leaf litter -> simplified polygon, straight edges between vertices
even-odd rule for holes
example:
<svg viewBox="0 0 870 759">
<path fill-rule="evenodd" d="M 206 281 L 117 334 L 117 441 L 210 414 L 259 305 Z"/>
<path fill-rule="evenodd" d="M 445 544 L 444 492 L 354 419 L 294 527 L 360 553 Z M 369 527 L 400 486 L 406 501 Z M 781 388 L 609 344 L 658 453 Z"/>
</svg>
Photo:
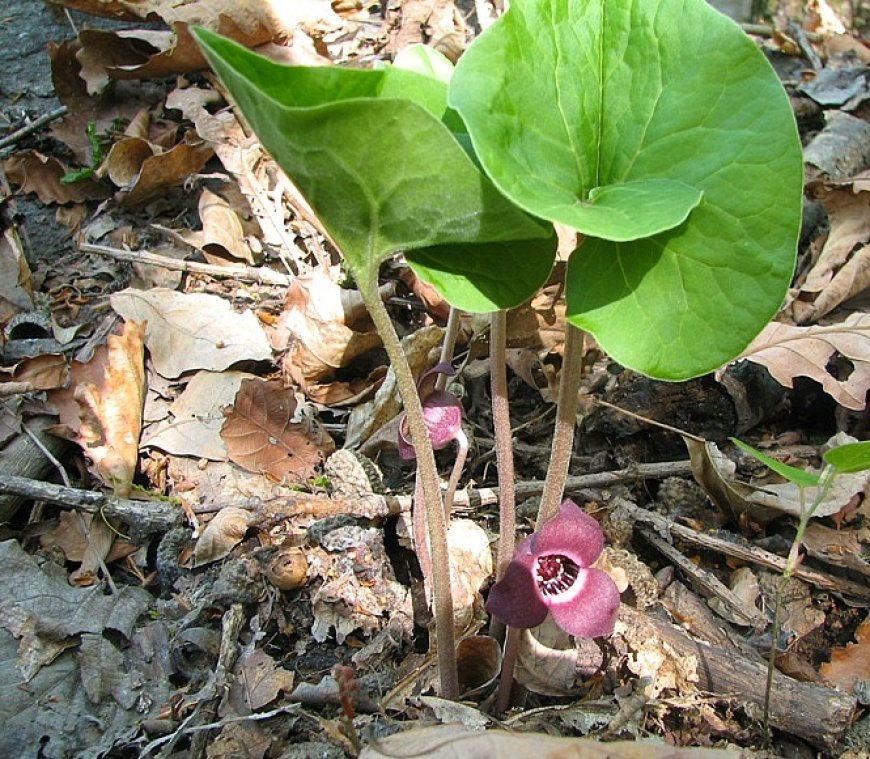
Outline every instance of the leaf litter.
<svg viewBox="0 0 870 759">
<path fill-rule="evenodd" d="M 376 336 L 314 214 L 226 104 L 186 27 L 201 23 L 286 62 L 369 65 L 413 42 L 426 41 L 455 59 L 475 32 L 454 2 L 418 0 L 373 5 L 312 1 L 289 4 L 66 1 L 59 6 L 126 19 L 127 29 L 83 29 L 50 49 L 54 89 L 69 113 L 50 127 L 51 140 L 25 140 L 2 164 L 18 195 L 32 195 L 71 223 L 70 256 L 54 261 L 30 251 L 15 216 L 4 217 L 0 288 L 4 359 L 0 385 L 9 431 L 0 454 L 0 472 L 56 479 L 55 463 L 33 470 L 4 454 L 31 415 L 53 413 L 77 447 L 59 462 L 80 488 L 109 490 L 121 498 L 169 499 L 187 525 L 154 536 L 136 522 L 110 524 L 101 516 L 60 509 L 21 510 L 8 524 L 0 548 L 5 687 L 2 753 L 13 757 L 45 744 L 47 756 L 111 756 L 124 747 L 153 753 L 164 748 L 200 756 L 271 755 L 324 745 L 351 752 L 337 709 L 350 697 L 354 722 L 368 744 L 362 754 L 458 751 L 463 755 L 564 755 L 566 744 L 527 731 L 616 738 L 654 734 L 671 743 L 698 746 L 760 745 L 755 708 L 764 636 L 702 585 L 685 590 L 726 634 L 701 649 L 757 674 L 740 699 L 704 680 L 676 626 L 652 637 L 627 614 L 606 652 L 575 646 L 559 630 L 534 630 L 522 644 L 517 677 L 531 695 L 508 719 L 517 732 L 485 730 L 488 688 L 472 695 L 462 714 L 431 696 L 433 667 L 425 652 L 427 611 L 403 515 L 372 520 L 354 510 L 354 499 L 383 498 L 379 477 L 355 479 L 357 491 L 341 490 L 344 465 L 324 468 L 336 443 L 376 456 L 391 493 L 407 493 L 411 487 L 395 449 L 400 403 Z M 866 45 L 822 0 L 802 19 L 825 66 L 791 89 L 795 100 L 809 97 L 827 118 L 804 123 L 809 196 L 821 209 L 822 224 L 806 232 L 789 301 L 738 362 L 764 368 L 746 391 L 762 407 L 751 436 L 773 456 L 816 471 L 822 444 L 834 431 L 866 436 L 868 370 L 866 83 Z M 614 511 L 610 499 L 627 498 L 684 527 L 694 542 L 663 535 L 691 560 L 679 570 L 692 586 L 692 561 L 716 575 L 756 612 L 768 613 L 775 570 L 750 558 L 777 554 L 783 516 L 800 514 L 800 496 L 748 464 L 723 438 L 697 443 L 641 423 L 628 432 L 584 437 L 574 461 L 585 473 L 683 457 L 688 443 L 695 479 L 674 487 L 654 479 L 575 493 L 589 510 Z M 866 702 L 866 603 L 849 595 L 848 577 L 867 576 L 867 480 L 856 474 L 829 494 L 805 538 L 806 563 L 850 603 L 820 599 L 811 581 L 783 607 L 789 655 L 814 677 L 825 678 L 854 700 L 829 699 L 832 710 Z M 556 280 L 509 319 L 518 458 L 524 478 L 539 479 L 564 337 L 562 283 Z M 465 635 L 481 631 L 484 594 L 492 574 L 493 514 L 483 507 L 452 524 L 457 624 Z M 465 357 L 455 384 L 473 431 L 473 454 L 463 481 L 475 493 L 490 485 L 486 326 L 472 319 L 464 323 Z M 437 362 L 444 303 L 398 268 L 384 285 L 417 376 Z M 126 267 L 76 250 L 85 241 L 117 250 L 166 252 L 182 265 L 175 280 L 129 282 Z M 611 400 L 628 376 L 590 344 L 582 400 L 595 430 L 596 399 Z M 631 561 L 608 569 L 616 578 L 662 562 L 634 525 L 604 518 L 608 542 L 629 541 Z M 239 263 L 291 275 L 289 288 L 265 284 L 234 269 L 229 277 L 183 269 L 199 256 L 217 272 Z M 37 311 L 50 315 L 57 338 L 54 352 L 14 325 L 14 316 Z M 781 729 L 831 752 L 850 721 L 811 736 L 781 709 Z M 774 59 L 800 62 L 800 44 L 779 33 L 758 39 Z M 404 731 L 393 738 L 377 703 L 392 717 L 469 725 Z M 356 695 L 348 696 L 328 670 L 337 663 L 354 666 Z M 646 585 L 633 575 L 622 601 L 644 611 Z M 611 754 L 653 756 L 647 743 L 609 743 Z M 677 404 L 705 406 L 708 396 L 688 382 Z M 97 162 L 87 125 L 93 124 L 104 156 Z M 712 550 L 703 536 L 731 529 Z M 69 184 L 63 178 L 83 166 L 92 172 Z M 747 545 L 742 560 L 727 552 L 731 542 Z M 703 392 L 733 393 L 725 380 Z M 820 687 L 801 703 L 818 708 Z M 598 745 L 570 744 L 579 757 Z M 804 715 L 812 725 L 830 718 L 825 713 Z M 673 621 L 689 624 L 670 601 Z M 669 586 L 663 568 L 652 583 Z M 27 458 L 45 459 L 38 444 Z"/>
</svg>

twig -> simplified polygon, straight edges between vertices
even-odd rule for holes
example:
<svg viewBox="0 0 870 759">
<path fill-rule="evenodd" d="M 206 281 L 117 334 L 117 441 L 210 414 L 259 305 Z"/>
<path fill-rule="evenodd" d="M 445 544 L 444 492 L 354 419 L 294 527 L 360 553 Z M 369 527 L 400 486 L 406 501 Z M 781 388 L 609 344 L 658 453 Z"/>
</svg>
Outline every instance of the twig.
<svg viewBox="0 0 870 759">
<path fill-rule="evenodd" d="M 68 110 L 67 106 L 61 106 L 39 117 L 33 121 L 0 139 L 0 150 L 6 149 L 51 122 L 68 114 Z"/>
<path fill-rule="evenodd" d="M 286 286 L 290 284 L 292 277 L 265 267 L 252 267 L 241 265 L 233 265 L 221 266 L 189 261 L 179 260 L 142 250 L 131 251 L 89 243 L 80 243 L 79 250 L 133 263 L 140 263 L 163 267 L 171 270 L 208 275 L 217 278 L 229 278 L 269 285 Z"/>
<path fill-rule="evenodd" d="M 97 492 L 68 487 L 11 475 L 0 474 L 0 492 L 48 502 L 66 508 L 72 508 L 92 514 L 102 514 L 108 518 L 116 518 L 129 525 L 134 525 L 144 533 L 165 532 L 181 524 L 183 515 L 178 507 L 158 500 L 138 501 L 121 498 Z"/>
<path fill-rule="evenodd" d="M 674 522 L 663 516 L 647 510 L 623 499 L 614 499 L 614 503 L 620 512 L 626 514 L 629 518 L 652 526 L 659 533 L 668 532 L 675 537 L 704 549 L 765 567 L 781 573 L 786 569 L 787 559 L 757 547 L 729 541 L 708 533 L 698 532 L 684 525 Z M 840 593 L 864 601 L 870 601 L 870 588 L 866 584 L 831 575 L 807 567 L 801 564 L 794 568 L 792 576 L 828 592 Z"/>
</svg>

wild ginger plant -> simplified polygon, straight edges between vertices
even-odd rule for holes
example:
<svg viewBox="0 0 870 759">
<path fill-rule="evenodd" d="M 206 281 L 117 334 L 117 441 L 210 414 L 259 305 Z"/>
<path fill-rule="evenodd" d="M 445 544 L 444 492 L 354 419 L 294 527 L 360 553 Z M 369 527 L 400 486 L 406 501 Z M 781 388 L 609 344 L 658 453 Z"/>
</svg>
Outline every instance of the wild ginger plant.
<svg viewBox="0 0 870 759">
<path fill-rule="evenodd" d="M 526 300 L 544 283 L 555 259 L 554 221 L 580 232 L 582 242 L 570 256 L 566 281 L 568 329 L 553 460 L 537 525 L 543 530 L 559 509 L 573 436 L 583 330 L 590 332 L 610 355 L 631 369 L 665 380 L 687 379 L 717 368 L 739 354 L 779 308 L 793 271 L 801 211 L 802 155 L 789 100 L 764 56 L 736 25 L 700 0 L 513 0 L 509 11 L 474 41 L 452 72 L 449 62 L 423 47 L 401 52 L 396 65 L 373 70 L 281 66 L 203 29 L 194 32 L 208 59 L 262 143 L 303 193 L 349 265 L 391 360 L 405 408 L 407 431 L 417 460 L 431 552 L 435 620 L 442 696 L 457 697 L 445 516 L 423 407 L 391 321 L 376 292 L 379 263 L 398 253 L 453 306 L 472 312 L 498 312 Z M 493 398 L 503 418 L 507 398 Z"/>
</svg>

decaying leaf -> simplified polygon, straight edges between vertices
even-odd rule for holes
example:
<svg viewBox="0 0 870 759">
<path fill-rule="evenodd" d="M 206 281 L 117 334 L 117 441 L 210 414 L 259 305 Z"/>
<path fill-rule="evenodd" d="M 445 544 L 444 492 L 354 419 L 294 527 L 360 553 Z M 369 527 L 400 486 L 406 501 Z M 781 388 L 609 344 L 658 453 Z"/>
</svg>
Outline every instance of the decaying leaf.
<svg viewBox="0 0 870 759">
<path fill-rule="evenodd" d="M 317 467 L 334 448 L 333 440 L 314 419 L 293 420 L 297 405 L 292 389 L 284 387 L 281 381 L 262 381 L 249 379 L 243 380 L 232 407 L 225 410 L 226 419 L 221 430 L 221 436 L 226 444 L 230 459 L 249 471 L 265 474 L 279 482 L 294 484 L 306 482 L 315 475 Z"/>
<path fill-rule="evenodd" d="M 293 689 L 294 673 L 282 667 L 271 657 L 260 648 L 242 655 L 236 665 L 236 675 L 230 687 L 229 701 L 237 715 L 247 715 L 273 702 L 282 691 L 288 695 Z"/>
<path fill-rule="evenodd" d="M 109 194 L 107 187 L 91 179 L 85 179 L 64 185 L 60 181 L 71 169 L 53 157 L 46 156 L 36 151 L 29 150 L 17 153 L 5 161 L 3 167 L 11 183 L 19 187 L 22 193 L 35 193 L 43 204 L 66 204 L 106 198 Z"/>
<path fill-rule="evenodd" d="M 396 757 L 427 757 L 433 759 L 606 759 L 700 759 L 737 759 L 744 755 L 742 751 L 691 747 L 681 748 L 667 744 L 644 741 L 621 741 L 602 743 L 589 739 L 570 737 L 557 737 L 541 733 L 523 733 L 500 730 L 477 730 L 459 725 L 440 725 L 408 730 L 367 745 L 360 754 L 360 759 L 392 759 Z"/>
<path fill-rule="evenodd" d="M 570 636 L 565 632 L 548 616 L 544 623 L 535 628 L 521 631 L 521 640 L 515 674 L 515 679 L 526 688 L 536 693 L 553 696 L 565 696 L 576 692 L 578 683 L 577 652 L 571 642 Z"/>
<path fill-rule="evenodd" d="M 792 305 L 792 310 L 798 323 L 814 322 L 842 303 L 870 287 L 870 172 L 865 172 L 850 180 L 842 182 L 814 183 L 815 195 L 822 201 L 830 220 L 830 230 L 822 252 L 800 288 L 800 296 Z"/>
<path fill-rule="evenodd" d="M 12 221 L 7 207 L 2 212 L 0 219 L 3 229 L 0 245 L 0 323 L 5 324 L 11 317 L 20 312 L 29 310 L 33 308 L 31 273 L 17 229 Z M 0 177 L 0 191 L 8 192 L 8 187 Z"/>
<path fill-rule="evenodd" d="M 232 262 L 240 260 L 252 265 L 254 264 L 253 252 L 245 239 L 246 233 L 239 215 L 225 198 L 204 188 L 199 199 L 199 213 L 202 224 L 200 246 L 210 263 L 217 264 Z"/>
<path fill-rule="evenodd" d="M 450 559 L 451 584 L 454 607 L 454 625 L 459 630 L 468 629 L 475 617 L 475 612 L 481 612 L 482 606 L 481 589 L 493 574 L 493 560 L 488 535 L 477 523 L 466 519 L 451 519 L 447 540 Z"/>
<path fill-rule="evenodd" d="M 740 481 L 736 476 L 736 464 L 723 454 L 713 442 L 699 442 L 684 436 L 684 441 L 689 451 L 693 476 L 717 506 L 736 520 L 742 515 L 747 514 L 756 521 L 765 523 L 784 513 L 798 517 L 813 504 L 818 490 L 814 487 L 807 487 L 802 494 L 799 488 L 792 482 L 766 483 L 756 485 Z M 813 516 L 820 518 L 836 514 L 849 503 L 856 493 L 862 492 L 870 479 L 870 474 L 862 472 L 854 474 L 842 474 L 837 477 L 816 506 Z"/>
<path fill-rule="evenodd" d="M 831 660 L 821 665 L 820 670 L 821 674 L 839 689 L 849 693 L 853 692 L 857 684 L 861 681 L 870 681 L 870 616 L 868 616 L 855 631 L 855 643 L 851 643 L 842 648 L 836 648 L 831 651 Z"/>
<path fill-rule="evenodd" d="M 219 560 L 227 556 L 230 552 L 243 538 L 253 518 L 252 511 L 230 506 L 220 509 L 217 513 L 208 523 L 197 541 L 193 556 L 193 568 L 199 567 Z"/>
<path fill-rule="evenodd" d="M 766 366 L 773 377 L 783 385 L 792 388 L 794 377 L 805 376 L 817 381 L 828 394 L 841 405 L 852 410 L 863 410 L 866 405 L 866 397 L 870 384 L 870 313 L 853 313 L 841 323 L 806 327 L 798 327 L 776 322 L 769 324 L 739 357 Z M 851 362 L 851 371 L 844 376 L 834 376 L 827 368 L 836 353 Z"/>
<path fill-rule="evenodd" d="M 252 374 L 228 370 L 223 372 L 200 371 L 195 374 L 180 395 L 169 407 L 171 417 L 162 421 L 153 429 L 146 432 L 141 442 L 142 447 L 155 447 L 173 454 L 221 461 L 227 459 L 227 448 L 219 433 L 225 420 L 222 409 L 233 402 L 243 380 L 255 378 Z"/>
<path fill-rule="evenodd" d="M 27 392 L 38 390 L 47 390 L 61 387 L 66 384 L 69 372 L 65 357 L 60 354 L 43 354 L 35 357 L 25 359 L 11 367 L 0 369 L 0 383 L 22 383 L 28 387 Z"/>
<path fill-rule="evenodd" d="M 60 515 L 58 527 L 40 537 L 40 542 L 43 547 L 57 546 L 61 548 L 67 560 L 80 563 L 80 567 L 70 574 L 70 584 L 82 586 L 92 585 L 97 582 L 100 563 L 110 561 L 109 557 L 115 538 L 115 534 L 105 521 L 90 514 L 81 515 L 74 512 L 64 512 Z"/>
<path fill-rule="evenodd" d="M 296 278 L 287 289 L 284 306 L 272 336 L 272 346 L 278 350 L 286 350 L 282 364 L 285 375 L 289 377 L 306 392 L 313 391 L 321 397 L 327 392 L 333 404 L 356 394 L 351 383 L 345 382 L 328 390 L 324 387 L 338 369 L 345 367 L 358 356 L 381 344 L 379 335 L 364 318 L 365 312 L 358 300 L 358 293 L 341 288 L 320 269 L 316 269 L 305 275 Z"/>
<path fill-rule="evenodd" d="M 71 379 L 69 388 L 51 391 L 49 398 L 59 411 L 61 423 L 69 429 L 72 437 L 83 449 L 94 465 L 98 476 L 121 497 L 129 494 L 138 461 L 138 443 L 141 430 L 145 380 L 143 340 L 146 328 L 144 323 L 128 320 L 120 335 L 109 335 L 106 344 L 97 349 L 91 361 L 85 364 L 74 361 L 70 370 Z"/>
<path fill-rule="evenodd" d="M 157 372 L 165 377 L 174 378 L 187 371 L 202 369 L 220 371 L 240 361 L 257 361 L 269 359 L 271 354 L 267 339 L 255 315 L 249 311 L 239 314 L 235 312 L 227 301 L 215 295 L 197 293 L 184 294 L 161 288 L 144 291 L 129 288 L 111 295 L 111 303 L 114 310 L 125 318 L 146 321 L 145 342 Z"/>
</svg>

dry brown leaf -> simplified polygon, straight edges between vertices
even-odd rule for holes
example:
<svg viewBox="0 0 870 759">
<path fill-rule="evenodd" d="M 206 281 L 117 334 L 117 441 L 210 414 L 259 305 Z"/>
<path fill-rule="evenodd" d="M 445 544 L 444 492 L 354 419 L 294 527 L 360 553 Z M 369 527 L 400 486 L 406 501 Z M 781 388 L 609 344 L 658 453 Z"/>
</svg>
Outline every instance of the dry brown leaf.
<svg viewBox="0 0 870 759">
<path fill-rule="evenodd" d="M 203 26 L 233 39 L 248 48 L 291 38 L 296 28 L 319 32 L 337 29 L 342 19 L 332 12 L 328 0 L 296 0 L 289 2 L 254 0 L 135 0 L 108 3 L 103 0 L 61 0 L 59 4 L 85 12 L 134 19 L 161 19 L 172 29 L 172 33 L 135 30 L 112 32 L 85 30 L 78 36 L 82 49 L 82 61 L 87 71 L 89 86 L 102 87 L 109 77 L 115 79 L 159 77 L 204 69 L 207 65 L 198 46 L 188 30 L 191 25 Z"/>
<path fill-rule="evenodd" d="M 791 388 L 795 377 L 806 376 L 820 383 L 824 391 L 843 407 L 859 411 L 865 409 L 867 392 L 870 387 L 870 313 L 853 313 L 840 323 L 805 327 L 798 327 L 776 322 L 769 324 L 739 357 L 765 366 L 774 378 L 784 386 Z M 827 366 L 837 352 L 852 363 L 852 371 L 845 378 L 837 378 L 828 371 Z"/>
<path fill-rule="evenodd" d="M 803 544 L 809 555 L 815 558 L 864 576 L 870 580 L 870 564 L 864 545 L 870 541 L 870 529 L 836 529 L 814 522 L 809 524 L 804 534 Z"/>
<path fill-rule="evenodd" d="M 155 447 L 178 456 L 190 456 L 220 461 L 227 459 L 227 448 L 220 435 L 220 431 L 225 419 L 222 410 L 225 406 L 232 404 L 243 380 L 253 378 L 251 374 L 233 371 L 215 372 L 201 371 L 194 375 L 183 391 L 168 409 L 171 417 L 160 422 L 156 427 L 145 434 L 141 442 L 141 447 Z"/>
<path fill-rule="evenodd" d="M 380 336 L 367 322 L 363 331 L 355 331 L 348 323 L 348 311 L 354 312 L 348 302 L 352 292 L 341 289 L 323 272 L 318 269 L 294 280 L 288 288 L 283 309 L 272 335 L 272 346 L 278 350 L 287 350 L 282 363 L 285 374 L 305 391 L 312 385 L 330 379 L 337 369 L 345 367 L 358 356 L 381 344 Z"/>
<path fill-rule="evenodd" d="M 500 730 L 476 730 L 458 725 L 440 725 L 408 730 L 367 745 L 359 755 L 359 759 L 386 759 L 420 757 L 431 759 L 680 759 L 739 759 L 745 755 L 743 751 L 692 747 L 686 748 L 675 747 L 664 742 L 617 741 L 602 743 L 594 740 L 574 737 L 557 737 L 541 733 L 523 733 Z"/>
<path fill-rule="evenodd" d="M 233 406 L 225 411 L 226 418 L 220 434 L 226 444 L 230 459 L 249 471 L 265 474 L 277 481 L 285 483 L 305 483 L 316 474 L 317 467 L 334 448 L 333 440 L 314 419 L 304 419 L 300 422 L 292 421 L 297 405 L 292 389 L 284 387 L 281 381 L 262 381 L 249 379 L 242 382 Z"/>
<path fill-rule="evenodd" d="M 847 33 L 842 33 L 838 34 L 824 35 L 823 45 L 828 57 L 838 54 L 854 54 L 858 61 L 866 65 L 870 65 L 870 47 L 859 39 Z"/>
<path fill-rule="evenodd" d="M 185 140 L 164 151 L 159 145 L 135 138 L 120 141 L 113 146 L 107 158 L 107 173 L 124 193 L 120 201 L 127 205 L 136 206 L 145 203 L 163 194 L 167 188 L 181 185 L 193 174 L 200 171 L 214 153 L 211 146 L 188 135 Z"/>
<path fill-rule="evenodd" d="M 11 317 L 20 312 L 33 309 L 31 273 L 24 251 L 22 243 L 14 223 L 10 220 L 9 204 L 4 204 L 1 223 L 3 227 L 2 239 L 0 237 L 0 324 L 6 324 Z M 9 194 L 9 188 L 4 179 L 0 176 L 0 190 L 5 194 Z"/>
<path fill-rule="evenodd" d="M 214 517 L 208 522 L 198 540 L 194 549 L 192 564 L 194 568 L 208 564 L 226 557 L 235 546 L 243 539 L 248 528 L 253 519 L 253 512 L 243 509 L 229 506 L 220 509 Z"/>
<path fill-rule="evenodd" d="M 237 213 L 226 199 L 204 188 L 200 197 L 198 210 L 202 224 L 202 237 L 200 245 L 209 263 L 216 264 L 231 262 L 235 259 L 244 261 L 251 265 L 255 263 L 253 254 L 246 240 L 244 227 Z"/>
<path fill-rule="evenodd" d="M 55 158 L 46 156 L 36 151 L 26 150 L 15 154 L 4 162 L 4 169 L 11 183 L 18 186 L 21 193 L 35 193 L 41 202 L 45 204 L 57 203 L 62 204 L 108 198 L 109 192 L 105 186 L 91 179 L 86 179 L 68 184 L 61 184 L 60 180 L 70 169 Z"/>
<path fill-rule="evenodd" d="M 111 303 L 114 310 L 126 319 L 134 319 L 147 322 L 145 341 L 157 372 L 165 377 L 174 378 L 187 371 L 202 369 L 221 371 L 240 361 L 260 361 L 270 359 L 271 353 L 267 339 L 256 317 L 249 311 L 239 314 L 233 311 L 229 303 L 218 296 L 198 293 L 184 294 L 162 288 L 155 288 L 145 291 L 129 288 L 111 295 Z"/>
<path fill-rule="evenodd" d="M 60 547 L 68 561 L 80 562 L 80 567 L 72 572 L 69 578 L 70 584 L 80 586 L 93 585 L 97 580 L 101 563 L 107 561 L 116 535 L 101 517 L 94 520 L 94 515 L 74 512 L 61 512 L 59 519 L 59 525 L 53 530 L 40 537 L 40 543 L 44 549 L 53 546 Z"/>
<path fill-rule="evenodd" d="M 260 648 L 250 652 L 243 653 L 235 667 L 235 673 L 229 693 L 229 702 L 237 715 L 247 715 L 272 703 L 282 691 L 288 695 L 293 689 L 294 673 L 280 665 Z"/>
<path fill-rule="evenodd" d="M 813 186 L 816 198 L 820 199 L 829 215 L 830 230 L 822 252 L 800 288 L 801 297 L 793 302 L 792 308 L 796 321 L 803 324 L 816 321 L 839 305 L 870 287 L 870 172 L 865 172 L 851 180 L 842 182 L 816 182 Z"/>
<path fill-rule="evenodd" d="M 114 489 L 116 495 L 124 497 L 129 494 L 138 459 L 138 443 L 141 430 L 145 380 L 144 363 L 144 323 L 130 320 L 126 322 L 120 335 L 109 335 L 106 344 L 96 350 L 91 361 L 85 364 L 74 361 L 70 370 L 71 382 L 67 389 L 50 391 L 49 398 L 59 411 L 61 423 L 71 431 L 73 439 L 80 445 L 93 463 L 100 478 Z"/>
<path fill-rule="evenodd" d="M 821 664 L 820 673 L 837 688 L 851 694 L 860 681 L 870 681 L 870 616 L 868 616 L 855 631 L 855 637 L 856 643 L 851 643 L 842 648 L 836 648 L 831 651 L 831 661 Z"/>
<path fill-rule="evenodd" d="M 48 390 L 62 387 L 67 383 L 69 371 L 65 357 L 60 354 L 44 354 L 31 358 L 24 359 L 13 367 L 7 368 L 0 368 L 0 383 L 11 382 L 26 383 L 29 387 L 28 392 L 35 390 Z"/>
</svg>

